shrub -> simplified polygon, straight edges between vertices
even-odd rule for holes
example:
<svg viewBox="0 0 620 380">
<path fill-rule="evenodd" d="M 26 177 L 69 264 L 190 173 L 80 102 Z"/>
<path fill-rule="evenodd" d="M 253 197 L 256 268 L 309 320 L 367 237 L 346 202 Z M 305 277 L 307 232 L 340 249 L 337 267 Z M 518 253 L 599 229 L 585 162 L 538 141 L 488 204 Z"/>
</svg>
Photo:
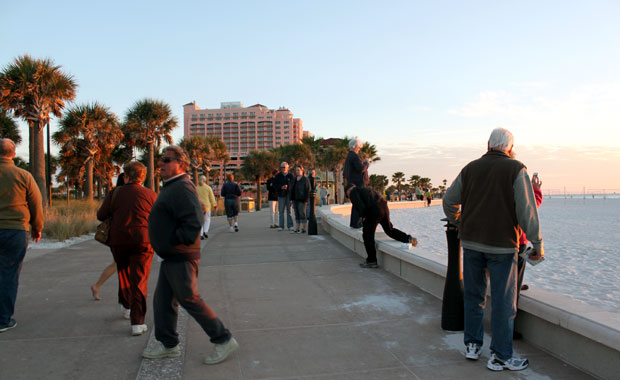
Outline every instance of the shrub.
<svg viewBox="0 0 620 380">
<path fill-rule="evenodd" d="M 56 239 L 62 241 L 75 237 L 95 232 L 96 228 L 99 223 L 96 218 L 96 213 L 100 205 L 100 201 L 77 200 L 73 200 L 68 204 L 60 201 L 53 203 L 52 207 L 46 209 L 45 223 L 43 231 L 46 238 Z"/>
</svg>

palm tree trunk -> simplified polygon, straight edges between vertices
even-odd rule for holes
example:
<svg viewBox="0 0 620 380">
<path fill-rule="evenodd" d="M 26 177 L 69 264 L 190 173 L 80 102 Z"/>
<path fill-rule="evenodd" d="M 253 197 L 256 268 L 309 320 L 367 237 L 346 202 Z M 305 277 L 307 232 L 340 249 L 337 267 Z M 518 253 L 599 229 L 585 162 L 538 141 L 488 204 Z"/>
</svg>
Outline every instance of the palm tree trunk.
<svg viewBox="0 0 620 380">
<path fill-rule="evenodd" d="M 261 177 L 257 177 L 257 183 L 256 181 L 257 191 L 257 196 L 256 207 L 256 211 L 260 211 L 262 207 L 261 202 L 261 182 Z"/>
<path fill-rule="evenodd" d="M 199 183 L 198 179 L 198 167 L 193 167 L 193 171 L 194 183 L 197 187 Z"/>
<path fill-rule="evenodd" d="M 41 125 L 33 128 L 34 136 L 34 144 L 32 144 L 34 149 L 33 154 L 33 160 L 30 167 L 31 167 L 32 174 L 38 186 L 42 196 L 42 204 L 45 209 L 48 205 L 47 188 L 46 184 L 45 167 L 44 138 L 42 121 Z"/>
<path fill-rule="evenodd" d="M 146 187 L 152 190 L 154 189 L 154 145 L 152 141 L 147 144 L 147 177 L 145 183 L 145 187 Z"/>
<path fill-rule="evenodd" d="M 89 158 L 86 163 L 85 174 L 86 178 L 85 179 L 85 187 L 86 199 L 91 200 L 93 200 L 93 159 Z"/>
<path fill-rule="evenodd" d="M 33 168 L 34 162 L 34 134 L 35 136 L 34 129 L 34 122 L 30 121 L 28 122 L 29 128 L 28 127 L 29 135 L 29 163 L 28 161 L 29 166 L 29 170 L 32 174 L 34 171 L 34 166 Z"/>
</svg>

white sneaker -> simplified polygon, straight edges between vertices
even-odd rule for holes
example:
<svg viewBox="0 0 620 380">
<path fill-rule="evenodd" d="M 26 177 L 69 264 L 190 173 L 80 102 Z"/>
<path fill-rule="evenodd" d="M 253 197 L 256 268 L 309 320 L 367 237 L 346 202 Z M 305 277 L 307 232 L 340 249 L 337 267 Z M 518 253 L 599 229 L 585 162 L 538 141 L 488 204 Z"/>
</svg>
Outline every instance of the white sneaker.
<svg viewBox="0 0 620 380">
<path fill-rule="evenodd" d="M 496 357 L 495 353 L 493 353 L 490 358 L 487 364 L 487 368 L 493 371 L 501 371 L 507 369 L 513 371 L 519 371 L 525 369 L 529 366 L 529 361 L 525 358 L 517 358 L 513 357 L 506 360 L 502 360 Z"/>
<path fill-rule="evenodd" d="M 231 227 L 233 226 L 229 227 L 229 232 L 234 233 L 235 231 L 233 227 Z"/>
<path fill-rule="evenodd" d="M 142 356 L 146 358 L 155 359 L 169 357 L 177 357 L 181 356 L 180 344 L 175 346 L 171 348 L 167 348 L 158 342 L 155 346 L 151 347 L 147 347 L 143 352 Z"/>
<path fill-rule="evenodd" d="M 278 228 L 278 231 L 283 231 L 283 228 Z"/>
<path fill-rule="evenodd" d="M 221 344 L 216 344 L 213 352 L 204 358 L 204 364 L 210 365 L 219 363 L 224 361 L 230 354 L 236 350 L 239 346 L 237 342 L 233 337 L 228 342 Z"/>
<path fill-rule="evenodd" d="M 478 344 L 474 343 L 468 343 L 466 347 L 465 355 L 467 359 L 472 360 L 478 360 L 481 354 L 482 348 Z"/>
<path fill-rule="evenodd" d="M 140 325 L 132 325 L 132 336 L 138 336 L 148 331 L 148 328 L 146 324 L 142 324 Z"/>
<path fill-rule="evenodd" d="M 120 308 L 124 319 L 130 319 L 130 316 L 131 310 L 126 308 L 122 305 L 120 305 Z"/>
</svg>

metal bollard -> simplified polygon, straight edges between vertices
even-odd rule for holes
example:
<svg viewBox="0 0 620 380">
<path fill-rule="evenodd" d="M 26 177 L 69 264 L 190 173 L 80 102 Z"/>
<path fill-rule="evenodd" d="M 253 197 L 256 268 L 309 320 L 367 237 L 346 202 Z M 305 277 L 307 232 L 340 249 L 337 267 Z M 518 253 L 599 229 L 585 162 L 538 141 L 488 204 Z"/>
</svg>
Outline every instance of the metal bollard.
<svg viewBox="0 0 620 380">
<path fill-rule="evenodd" d="M 443 330 L 452 331 L 464 331 L 464 316 L 463 283 L 461 259 L 461 250 L 460 241 L 458 238 L 458 227 L 450 223 L 445 217 L 442 221 L 446 221 L 446 233 L 448 249 L 448 262 L 442 304 L 442 313 L 441 326 Z"/>
<path fill-rule="evenodd" d="M 315 199 L 314 194 L 312 194 L 309 201 L 310 203 L 310 214 L 308 218 L 308 235 L 317 235 L 318 233 L 317 223 L 315 213 Z"/>
</svg>

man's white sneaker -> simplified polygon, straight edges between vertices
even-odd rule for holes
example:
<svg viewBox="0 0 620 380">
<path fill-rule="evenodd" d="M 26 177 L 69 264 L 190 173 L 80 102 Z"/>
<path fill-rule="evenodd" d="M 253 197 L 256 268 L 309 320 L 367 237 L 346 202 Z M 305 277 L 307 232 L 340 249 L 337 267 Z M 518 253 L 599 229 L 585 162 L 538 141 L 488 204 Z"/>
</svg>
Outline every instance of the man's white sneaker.
<svg viewBox="0 0 620 380">
<path fill-rule="evenodd" d="M 525 369 L 529 366 L 529 361 L 525 358 L 517 358 L 513 357 L 506 360 L 502 360 L 496 357 L 495 353 L 493 353 L 490 358 L 487 364 L 487 368 L 493 371 L 501 371 L 507 369 L 513 371 L 519 371 Z"/>
<path fill-rule="evenodd" d="M 239 346 L 237 342 L 233 337 L 228 342 L 221 344 L 216 344 L 213 352 L 204 358 L 204 364 L 212 365 L 213 364 L 217 364 L 224 361 L 230 354 L 236 350 Z"/>
<path fill-rule="evenodd" d="M 482 350 L 480 346 L 474 343 L 468 343 L 466 347 L 465 355 L 467 359 L 472 360 L 478 360 L 480 356 Z"/>
<path fill-rule="evenodd" d="M 142 324 L 140 325 L 132 325 L 132 336 L 138 336 L 148 331 L 147 325 L 146 324 Z"/>
<path fill-rule="evenodd" d="M 132 310 L 125 308 L 121 303 L 120 308 L 124 319 L 130 319 L 130 315 L 131 311 Z"/>
<path fill-rule="evenodd" d="M 158 342 L 155 346 L 151 347 L 147 347 L 143 352 L 142 356 L 146 358 L 155 359 L 169 357 L 177 357 L 181 356 L 181 352 L 180 347 L 178 344 L 174 347 L 170 348 L 167 348 Z"/>
<path fill-rule="evenodd" d="M 229 232 L 234 233 L 235 231 L 233 227 L 231 227 L 233 226 L 229 227 Z"/>
</svg>

